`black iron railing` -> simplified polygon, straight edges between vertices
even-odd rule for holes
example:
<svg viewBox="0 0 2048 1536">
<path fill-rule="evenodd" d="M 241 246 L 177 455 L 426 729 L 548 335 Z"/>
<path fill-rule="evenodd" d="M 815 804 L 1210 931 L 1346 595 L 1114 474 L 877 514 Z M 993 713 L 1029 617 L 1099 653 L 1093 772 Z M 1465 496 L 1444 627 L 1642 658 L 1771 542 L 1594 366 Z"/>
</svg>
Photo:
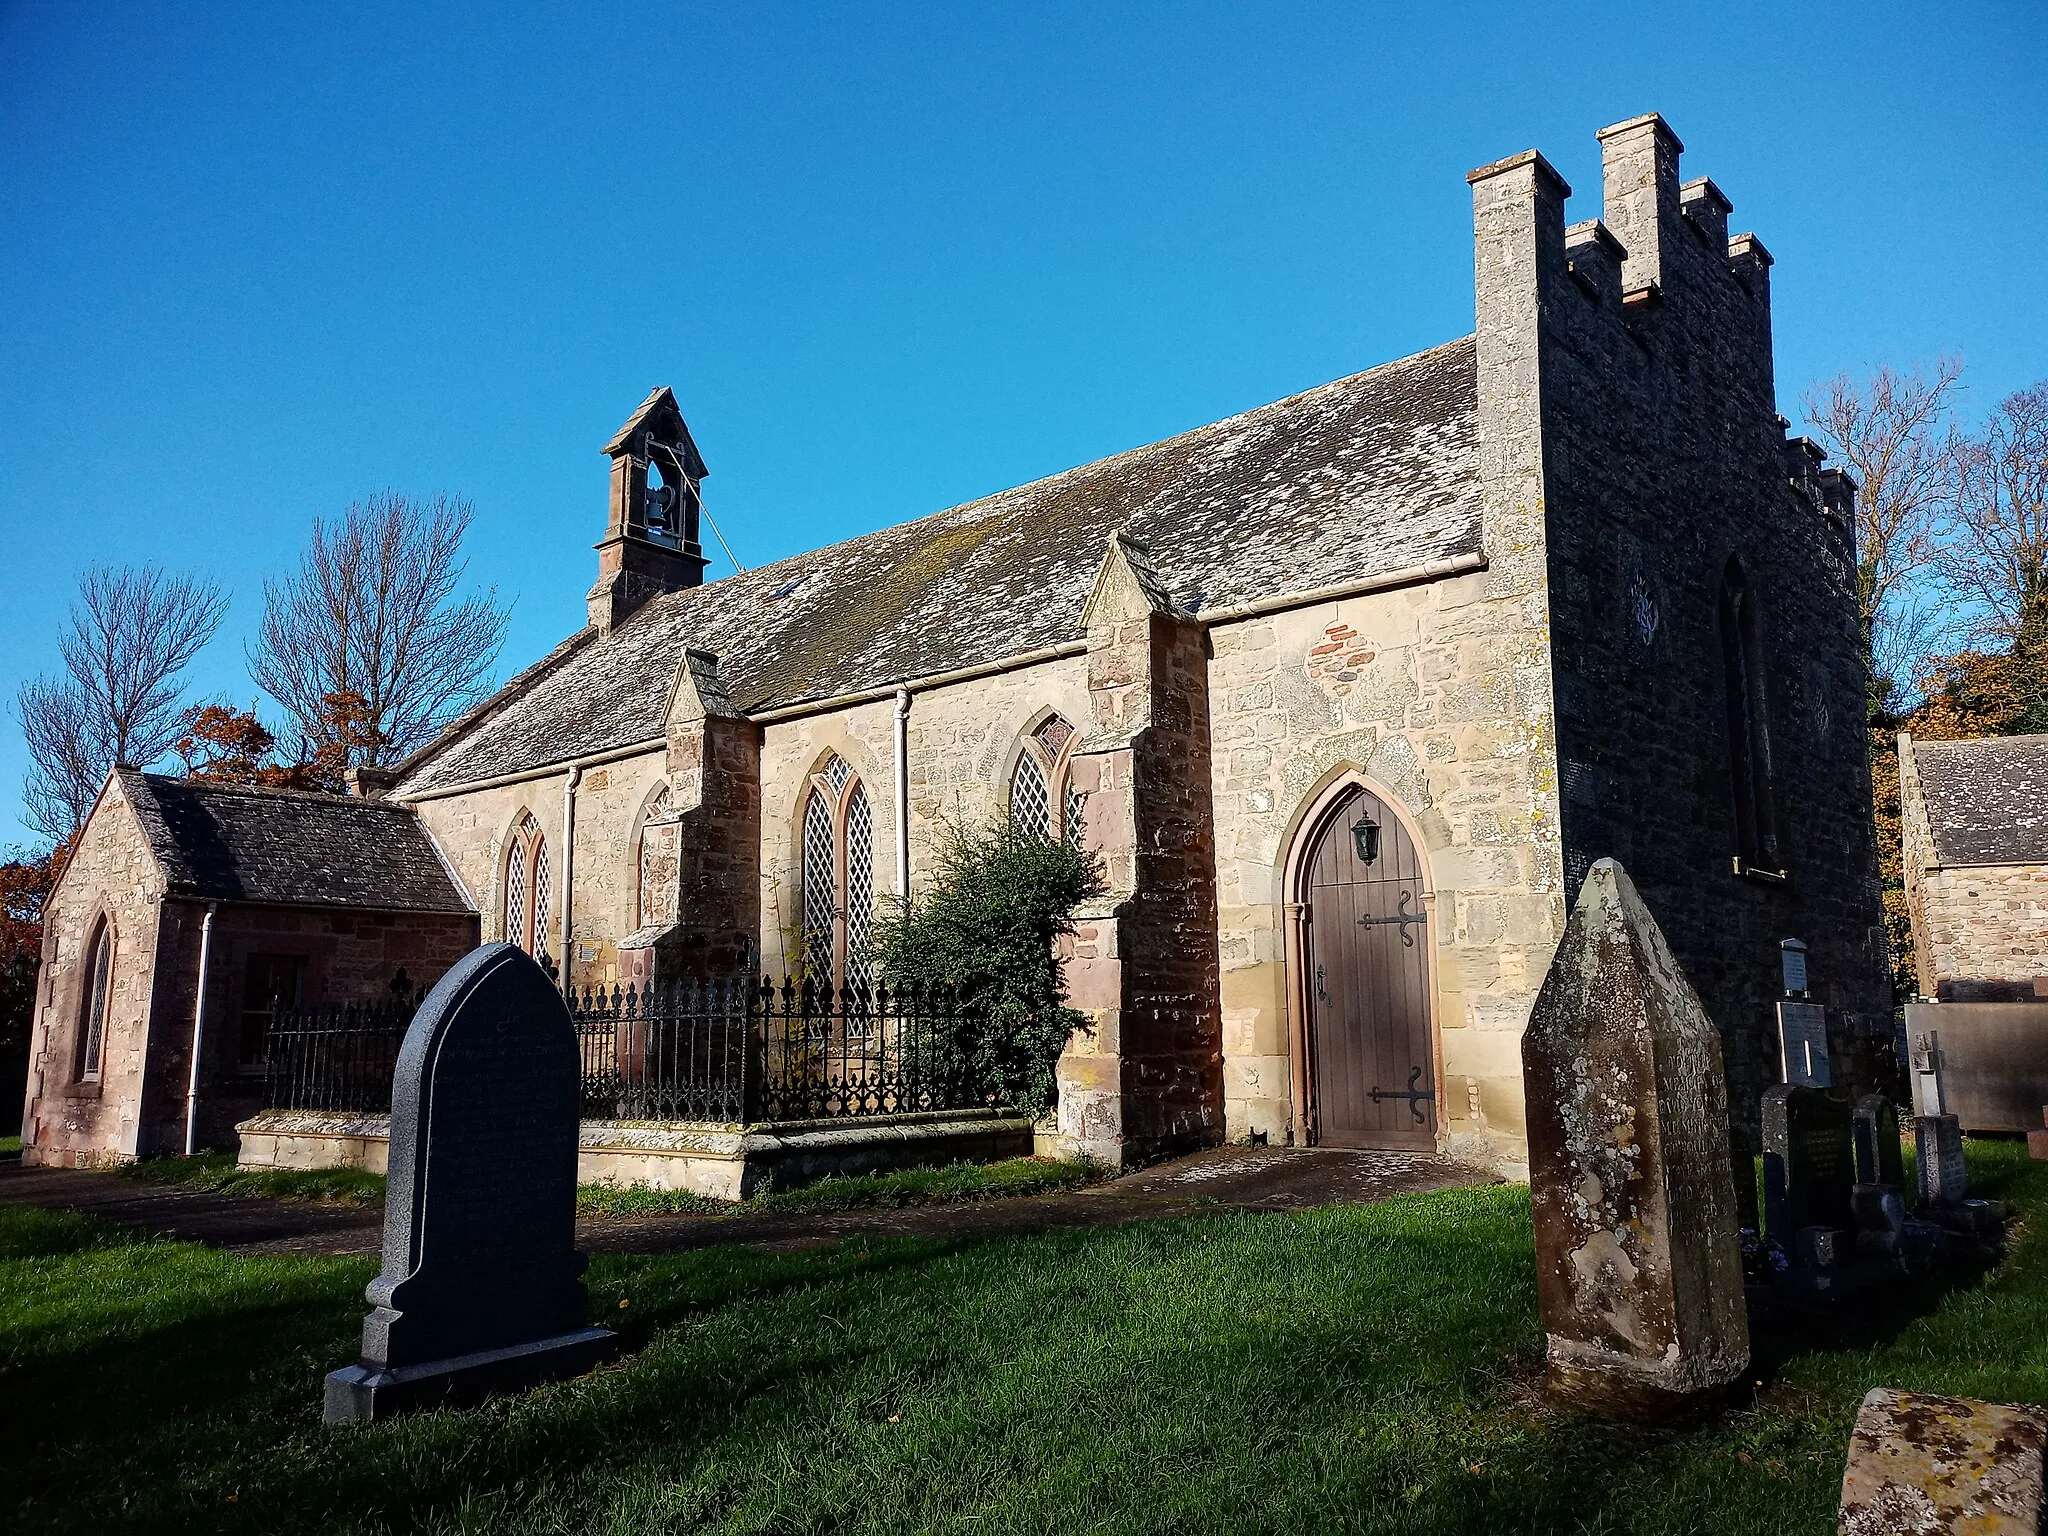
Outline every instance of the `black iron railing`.
<svg viewBox="0 0 2048 1536">
<path fill-rule="evenodd" d="M 646 988 L 614 987 L 585 990 L 569 998 L 581 1058 L 583 1115 L 589 1119 L 713 1123 L 861 1118 L 902 1113 L 996 1107 L 1002 1096 L 966 1065 L 961 1042 L 973 1019 L 947 988 L 817 988 L 735 979 Z M 266 1035 L 267 1105 L 275 1109 L 362 1113 L 389 1112 L 393 1067 L 414 1006 L 407 1001 L 318 1010 L 276 1010 Z"/>
<path fill-rule="evenodd" d="M 389 1113 L 396 1056 L 416 1007 L 409 998 L 320 1009 L 273 1009 L 264 1042 L 266 1107 L 274 1109 L 371 1114 Z"/>
</svg>

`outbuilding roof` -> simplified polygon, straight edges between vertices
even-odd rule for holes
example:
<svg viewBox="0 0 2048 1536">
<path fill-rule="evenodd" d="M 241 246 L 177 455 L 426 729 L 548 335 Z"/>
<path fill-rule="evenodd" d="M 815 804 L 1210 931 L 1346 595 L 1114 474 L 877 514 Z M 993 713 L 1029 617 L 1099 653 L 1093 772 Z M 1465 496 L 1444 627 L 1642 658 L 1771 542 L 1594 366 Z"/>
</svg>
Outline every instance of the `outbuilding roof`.
<svg viewBox="0 0 2048 1536">
<path fill-rule="evenodd" d="M 1946 741 L 1913 740 L 1913 752 L 1938 861 L 1944 866 L 2048 863 L 2048 734 Z"/>
<path fill-rule="evenodd" d="M 920 519 L 649 601 L 609 635 L 583 630 L 411 760 L 396 796 L 483 780 L 659 737 L 669 688 L 686 647 L 715 652 L 729 698 L 745 713 L 815 701 L 1016 656 L 1083 637 L 1082 612 L 1109 538 L 1121 528 L 1147 544 L 1178 605 L 1194 615 L 1410 568 L 1481 549 L 1474 340 L 1468 337 L 1164 441 Z"/>
<path fill-rule="evenodd" d="M 416 813 L 402 806 L 350 797 L 207 783 L 121 768 L 115 772 L 167 879 L 169 894 L 228 901 L 462 913 L 474 910 L 449 872 Z"/>
</svg>

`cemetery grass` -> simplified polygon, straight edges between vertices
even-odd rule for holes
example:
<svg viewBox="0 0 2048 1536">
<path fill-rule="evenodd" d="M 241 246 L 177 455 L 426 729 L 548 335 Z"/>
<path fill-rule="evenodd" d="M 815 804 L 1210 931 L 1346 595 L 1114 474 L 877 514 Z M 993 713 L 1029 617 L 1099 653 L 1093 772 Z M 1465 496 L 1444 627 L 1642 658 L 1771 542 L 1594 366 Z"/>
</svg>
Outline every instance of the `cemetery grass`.
<svg viewBox="0 0 2048 1536">
<path fill-rule="evenodd" d="M 735 1204 L 682 1191 L 655 1190 L 643 1184 L 624 1186 L 591 1184 L 578 1187 L 578 1211 L 583 1215 L 622 1216 L 677 1214 L 730 1217 L 769 1214 L 822 1213 L 869 1207 L 901 1207 L 1052 1193 L 1083 1186 L 1105 1175 L 1085 1161 L 1024 1157 L 988 1164 L 956 1164 L 850 1177 L 835 1176 L 785 1191 L 769 1191 Z M 386 1185 L 384 1176 L 353 1169 L 321 1170 L 238 1168 L 232 1153 L 149 1159 L 123 1166 L 119 1172 L 142 1181 L 231 1195 L 361 1206 L 382 1204 Z"/>
<path fill-rule="evenodd" d="M 1685 1433 L 1622 1433 L 1548 1411 L 1530 1392 L 1541 1362 L 1525 1189 L 1484 1186 L 1290 1214 L 1223 1213 L 1109 1229 L 975 1240 L 875 1239 L 792 1253 L 738 1247 L 596 1259 L 590 1273 L 593 1314 L 623 1330 L 632 1354 L 598 1375 L 478 1409 L 335 1431 L 318 1424 L 320 1375 L 353 1357 L 370 1261 L 245 1257 L 129 1235 L 97 1219 L 0 1206 L 0 1527 L 49 1531 L 984 1531 L 1831 1532 L 1847 1434 L 1861 1393 L 1877 1383 L 2020 1402 L 2048 1397 L 2048 1170 L 2014 1144 L 1970 1144 L 1979 1191 L 2018 1202 L 2026 1221 L 2001 1269 L 1857 1340 L 1790 1345 L 1752 1402 L 1714 1424 Z"/>
</svg>

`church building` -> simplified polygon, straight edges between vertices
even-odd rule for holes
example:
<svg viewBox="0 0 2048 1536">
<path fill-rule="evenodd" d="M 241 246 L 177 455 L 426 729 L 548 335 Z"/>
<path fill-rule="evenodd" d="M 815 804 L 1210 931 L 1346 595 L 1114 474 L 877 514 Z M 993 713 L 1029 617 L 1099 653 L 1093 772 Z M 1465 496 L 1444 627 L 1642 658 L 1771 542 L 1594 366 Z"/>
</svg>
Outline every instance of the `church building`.
<svg viewBox="0 0 2048 1536">
<path fill-rule="evenodd" d="M 1223 1139 L 1436 1150 L 1515 1174 L 1526 1162 L 1519 1038 L 1586 869 L 1604 855 L 1624 863 L 1724 1035 L 1739 1133 L 1771 1080 L 1780 940 L 1806 941 L 1815 998 L 1832 1006 L 1844 1049 L 1892 1037 L 1863 720 L 1849 481 L 1777 415 L 1768 253 L 1710 179 L 1681 180 L 1679 138 L 1654 114 L 1604 129 L 1599 217 L 1568 223 L 1566 182 L 1533 150 L 1473 171 L 1475 332 L 1212 425 L 969 504 L 709 583 L 698 534 L 707 464 L 672 393 L 656 389 L 609 442 L 610 502 L 584 627 L 366 791 L 416 814 L 479 916 L 482 931 L 560 963 L 575 986 L 760 972 L 864 980 L 873 917 L 925 886 L 945 827 L 1009 816 L 1097 853 L 1111 892 L 1082 913 L 1063 958 L 1072 1000 L 1091 1020 L 1060 1062 L 1057 1113 L 1039 1144 L 1120 1166 Z"/>
</svg>

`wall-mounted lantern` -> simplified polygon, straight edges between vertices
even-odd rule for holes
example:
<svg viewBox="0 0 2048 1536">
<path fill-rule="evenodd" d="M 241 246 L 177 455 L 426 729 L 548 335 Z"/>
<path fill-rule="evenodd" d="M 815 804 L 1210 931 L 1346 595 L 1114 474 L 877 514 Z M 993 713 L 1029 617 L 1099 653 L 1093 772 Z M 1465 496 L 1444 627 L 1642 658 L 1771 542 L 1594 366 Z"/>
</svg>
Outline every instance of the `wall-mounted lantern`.
<svg viewBox="0 0 2048 1536">
<path fill-rule="evenodd" d="M 1355 850 L 1360 861 L 1369 866 L 1375 862 L 1379 853 L 1381 828 L 1366 811 L 1352 828 Z"/>
</svg>

